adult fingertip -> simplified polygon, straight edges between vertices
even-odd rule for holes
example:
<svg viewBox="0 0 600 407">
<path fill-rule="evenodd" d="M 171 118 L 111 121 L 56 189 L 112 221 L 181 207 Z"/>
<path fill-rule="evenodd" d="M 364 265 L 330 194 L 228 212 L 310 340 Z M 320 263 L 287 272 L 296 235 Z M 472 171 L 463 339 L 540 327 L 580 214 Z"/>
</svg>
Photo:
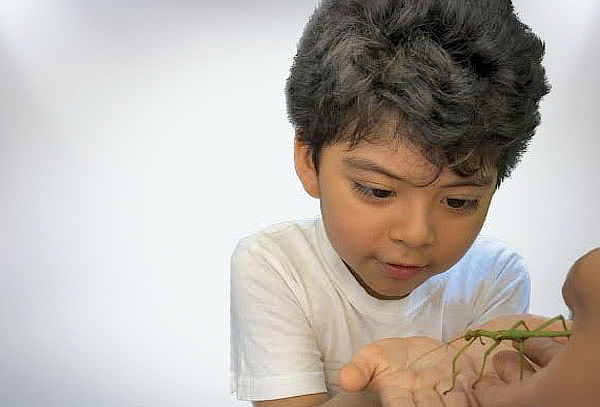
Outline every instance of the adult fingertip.
<svg viewBox="0 0 600 407">
<path fill-rule="evenodd" d="M 497 353 L 493 359 L 493 363 L 496 373 L 500 379 L 506 383 L 516 383 L 521 382 L 522 379 L 532 376 L 536 371 L 535 367 L 531 364 L 529 360 L 525 358 L 526 355 L 521 356 L 520 352 L 505 350 Z"/>
<path fill-rule="evenodd" d="M 539 366 L 547 366 L 554 357 L 563 351 L 564 345 L 550 338 L 531 338 L 525 342 L 524 347 L 525 355 Z"/>
<path fill-rule="evenodd" d="M 596 327 L 600 318 L 597 310 L 600 305 L 600 298 L 597 294 L 600 287 L 600 248 L 596 248 L 579 258 L 573 265 L 568 273 L 562 289 L 562 293 L 566 304 L 573 313 L 574 320 L 579 323 L 586 322 Z"/>
<path fill-rule="evenodd" d="M 369 378 L 361 368 L 355 363 L 351 362 L 343 366 L 339 374 L 339 384 L 342 389 L 346 391 L 353 392 L 364 390 L 368 383 Z"/>
<path fill-rule="evenodd" d="M 484 391 L 488 393 L 490 387 L 503 385 L 506 383 L 502 379 L 494 375 L 483 375 L 479 380 L 474 383 L 473 387 L 476 393 Z"/>
</svg>

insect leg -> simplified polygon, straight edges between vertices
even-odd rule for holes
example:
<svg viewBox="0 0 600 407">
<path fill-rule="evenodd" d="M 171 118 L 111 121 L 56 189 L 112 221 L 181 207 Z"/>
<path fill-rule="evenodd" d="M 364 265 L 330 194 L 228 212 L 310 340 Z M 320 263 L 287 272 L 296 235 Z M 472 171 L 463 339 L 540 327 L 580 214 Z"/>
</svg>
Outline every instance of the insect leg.
<svg viewBox="0 0 600 407">
<path fill-rule="evenodd" d="M 520 379 L 522 382 L 523 376 L 524 367 L 525 363 L 525 359 L 524 354 L 525 354 L 524 349 L 524 339 L 521 339 L 519 342 L 519 346 L 520 364 Z"/>
<path fill-rule="evenodd" d="M 456 370 L 456 363 L 461 354 L 473 344 L 477 338 L 478 337 L 473 337 L 472 339 L 457 352 L 452 361 L 452 383 L 451 387 L 447 390 L 443 392 L 444 395 L 453 390 L 455 386 L 458 373 Z"/>
<path fill-rule="evenodd" d="M 522 326 L 526 329 L 524 330 L 530 331 L 529 327 L 527 325 L 524 320 L 520 320 L 514 324 L 509 330 L 515 330 L 517 327 Z"/>
<path fill-rule="evenodd" d="M 534 329 L 534 331 L 538 331 L 542 330 L 557 321 L 561 321 L 562 324 L 565 331 L 569 330 L 568 329 L 566 325 L 566 321 L 562 315 L 559 315 L 546 321 Z"/>
<path fill-rule="evenodd" d="M 473 388 L 476 384 L 481 378 L 483 374 L 488 356 L 501 342 L 501 340 L 495 339 L 495 343 L 490 346 L 484 353 L 482 365 L 477 379 L 473 384 Z"/>
</svg>

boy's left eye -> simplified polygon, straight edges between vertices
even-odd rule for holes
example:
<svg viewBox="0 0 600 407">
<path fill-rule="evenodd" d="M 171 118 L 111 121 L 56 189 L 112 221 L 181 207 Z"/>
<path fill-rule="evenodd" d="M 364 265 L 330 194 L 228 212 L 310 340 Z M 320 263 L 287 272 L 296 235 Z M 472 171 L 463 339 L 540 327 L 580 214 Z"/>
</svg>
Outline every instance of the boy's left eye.
<svg viewBox="0 0 600 407">
<path fill-rule="evenodd" d="M 463 199 L 455 198 L 446 198 L 446 203 L 451 209 L 458 210 L 466 210 L 473 209 L 477 208 L 479 204 L 478 200 Z"/>
<path fill-rule="evenodd" d="M 386 198 L 390 196 L 391 196 L 392 192 L 387 190 L 379 189 L 371 189 L 371 193 L 374 197 L 379 198 Z"/>
</svg>

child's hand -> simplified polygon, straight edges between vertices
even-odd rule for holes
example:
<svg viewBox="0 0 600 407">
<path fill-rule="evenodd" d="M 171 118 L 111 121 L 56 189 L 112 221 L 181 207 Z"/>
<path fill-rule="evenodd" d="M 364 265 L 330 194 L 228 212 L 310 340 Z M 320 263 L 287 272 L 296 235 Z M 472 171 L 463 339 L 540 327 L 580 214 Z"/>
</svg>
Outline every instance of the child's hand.
<svg viewBox="0 0 600 407">
<path fill-rule="evenodd" d="M 450 407 L 477 406 L 472 389 L 482 364 L 484 352 L 490 347 L 491 340 L 482 337 L 483 344 L 477 341 L 470 346 L 467 351 L 457 359 L 457 369 L 459 373 L 456 385 L 452 391 L 444 394 L 451 387 L 452 377 L 452 360 L 459 350 L 465 345 L 465 341 L 458 341 L 445 347 L 443 343 L 433 339 L 424 337 L 412 337 L 408 338 L 391 338 L 374 342 L 361 348 L 349 363 L 341 370 L 339 379 L 340 385 L 344 390 L 351 391 L 367 390 L 377 395 L 383 407 Z M 548 318 L 525 314 L 500 317 L 477 328 L 492 330 L 506 329 L 520 319 L 524 321 L 531 327 L 536 327 Z M 510 352 L 516 355 L 509 341 L 505 341 L 488 357 L 489 362 L 495 354 Z M 488 380 L 501 381 L 492 363 L 487 363 L 484 373 Z M 532 374 L 533 367 L 528 365 L 525 372 L 526 378 Z M 557 326 L 548 329 L 563 329 Z M 439 349 L 429 353 L 434 348 Z"/>
<path fill-rule="evenodd" d="M 456 388 L 445 396 L 443 392 L 451 386 L 451 369 L 452 359 L 458 348 L 448 346 L 421 358 L 427 352 L 443 343 L 427 337 L 412 337 L 410 338 L 393 338 L 377 341 L 363 347 L 356 353 L 351 362 L 345 365 L 340 372 L 339 381 L 341 387 L 347 391 L 356 391 L 367 390 L 377 394 L 383 407 L 467 407 L 474 404 L 469 404 L 470 392 L 462 389 L 469 389 L 476 375 L 469 357 L 459 359 L 458 366 L 461 371 Z"/>
</svg>

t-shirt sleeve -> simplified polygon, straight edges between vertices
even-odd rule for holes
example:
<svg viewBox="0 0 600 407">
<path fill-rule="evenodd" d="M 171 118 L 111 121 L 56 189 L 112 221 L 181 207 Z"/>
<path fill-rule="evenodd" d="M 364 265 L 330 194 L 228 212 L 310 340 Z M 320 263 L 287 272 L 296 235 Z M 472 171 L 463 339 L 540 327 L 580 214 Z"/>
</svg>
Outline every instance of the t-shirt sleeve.
<svg viewBox="0 0 600 407">
<path fill-rule="evenodd" d="M 481 325 L 493 319 L 503 315 L 519 314 L 528 312 L 530 297 L 530 280 L 528 271 L 522 257 L 511 249 L 505 248 L 496 258 L 492 268 L 492 279 L 486 285 L 485 294 L 481 297 L 477 303 L 473 322 L 469 326 L 473 327 Z"/>
<path fill-rule="evenodd" d="M 323 364 L 315 336 L 303 307 L 301 286 L 294 277 L 291 265 L 275 250 L 271 252 L 263 246 L 243 241 L 235 248 L 231 261 L 231 393 L 235 392 L 239 400 L 270 400 L 302 395 L 326 392 Z"/>
</svg>

